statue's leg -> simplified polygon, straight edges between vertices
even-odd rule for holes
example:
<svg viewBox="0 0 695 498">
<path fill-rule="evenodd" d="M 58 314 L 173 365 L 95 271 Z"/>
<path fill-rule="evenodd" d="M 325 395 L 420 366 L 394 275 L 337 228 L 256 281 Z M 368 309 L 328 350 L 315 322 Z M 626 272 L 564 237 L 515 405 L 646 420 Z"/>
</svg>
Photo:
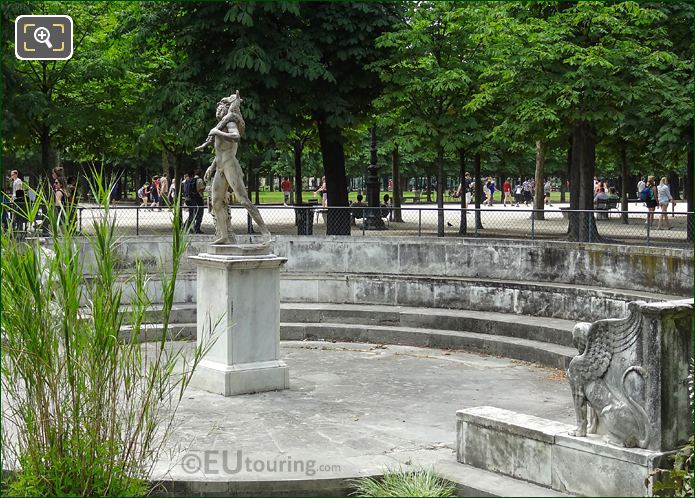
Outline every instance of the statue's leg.
<svg viewBox="0 0 695 498">
<path fill-rule="evenodd" d="M 591 406 L 587 406 L 587 413 L 588 423 L 587 434 L 596 434 L 598 427 L 598 414 L 596 410 L 594 410 Z"/>
<path fill-rule="evenodd" d="M 215 217 L 215 223 L 216 239 L 212 244 L 227 244 L 231 242 L 230 237 L 231 230 L 230 229 L 231 224 L 229 218 L 229 212 L 226 200 L 226 193 L 229 186 L 227 180 L 223 174 L 216 173 L 213 178 L 211 191 L 213 212 Z"/>
<path fill-rule="evenodd" d="M 573 431 L 569 431 L 571 436 L 585 437 L 587 433 L 587 401 L 583 391 L 580 387 L 575 385 L 571 376 L 569 376 L 570 385 L 573 399 L 575 412 L 577 423 L 577 428 Z"/>
<path fill-rule="evenodd" d="M 247 210 L 253 220 L 258 226 L 262 234 L 269 238 L 271 233 L 264 222 L 258 209 L 250 200 L 247 194 L 246 188 L 243 181 L 243 172 L 236 158 L 229 164 L 225 164 L 224 171 L 228 181 L 242 206 Z"/>
</svg>

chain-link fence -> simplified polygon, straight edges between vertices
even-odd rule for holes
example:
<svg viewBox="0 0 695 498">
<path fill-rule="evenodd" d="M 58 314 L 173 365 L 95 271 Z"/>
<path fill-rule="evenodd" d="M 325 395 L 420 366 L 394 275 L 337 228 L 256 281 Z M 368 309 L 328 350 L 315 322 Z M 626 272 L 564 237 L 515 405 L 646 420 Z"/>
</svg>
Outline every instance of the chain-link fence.
<svg viewBox="0 0 695 498">
<path fill-rule="evenodd" d="M 555 208 L 536 210 L 512 207 L 499 208 L 463 209 L 459 207 L 446 207 L 441 210 L 431 206 L 393 208 L 345 207 L 290 206 L 258 205 L 259 209 L 266 225 L 274 235 L 299 235 L 319 237 L 330 235 L 347 235 L 371 237 L 400 236 L 415 237 L 426 236 L 568 240 L 648 245 L 679 246 L 691 245 L 695 226 L 693 213 L 670 211 L 664 216 L 660 208 L 651 213 L 643 208 L 635 211 L 604 210 L 586 211 Z M 173 217 L 173 209 L 166 207 L 131 207 L 119 206 L 109 208 L 108 216 L 115 222 L 119 234 L 131 236 L 162 235 L 170 233 Z M 193 233 L 198 227 L 203 234 L 214 235 L 214 216 L 203 205 L 200 226 L 196 226 L 196 208 L 183 207 L 182 214 L 184 221 L 191 219 L 190 227 Z M 233 229 L 237 235 L 259 232 L 258 227 L 252 222 L 245 209 L 239 206 L 231 206 L 230 210 Z M 90 233 L 93 220 L 104 215 L 103 208 L 79 206 L 76 213 L 78 227 L 81 233 Z"/>
</svg>

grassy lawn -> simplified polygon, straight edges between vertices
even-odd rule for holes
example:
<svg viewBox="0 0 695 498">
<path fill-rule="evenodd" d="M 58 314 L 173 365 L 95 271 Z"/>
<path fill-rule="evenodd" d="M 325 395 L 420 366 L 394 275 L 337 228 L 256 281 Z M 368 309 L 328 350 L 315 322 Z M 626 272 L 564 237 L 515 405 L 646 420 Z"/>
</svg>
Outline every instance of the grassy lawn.
<svg viewBox="0 0 695 498">
<path fill-rule="evenodd" d="M 260 204 L 283 204 L 283 196 L 282 192 L 278 192 L 260 191 Z M 319 200 L 319 197 L 314 195 L 313 191 L 307 191 L 303 192 L 303 202 L 307 202 L 311 200 Z M 560 192 L 551 192 L 551 202 L 559 202 L 560 198 Z M 357 192 L 349 192 L 349 201 L 356 201 Z M 450 199 L 447 195 L 445 198 L 445 202 L 450 203 L 458 203 L 458 199 Z M 501 197 L 496 191 L 495 196 L 495 202 L 501 202 Z M 408 192 L 404 196 L 413 198 L 413 192 Z M 425 194 L 421 194 L 421 203 L 425 203 L 424 201 L 426 197 Z M 384 193 L 388 193 L 391 197 L 391 192 L 383 192 L 379 193 L 382 200 Z M 566 202 L 569 202 L 569 192 L 566 195 Z M 255 201 L 255 192 L 250 200 Z M 432 198 L 435 199 L 436 195 L 433 193 Z M 409 205 L 412 203 L 408 202 L 405 204 Z M 365 203 L 366 201 L 366 194 L 365 196 Z"/>
<path fill-rule="evenodd" d="M 267 191 L 260 191 L 260 204 L 282 204 L 284 198 L 282 192 L 278 191 L 271 192 Z M 320 201 L 319 197 L 314 195 L 314 191 L 305 191 L 303 194 L 303 199 L 305 203 L 313 200 Z M 551 202 L 559 202 L 560 196 L 560 192 L 551 192 Z M 445 196 L 445 203 L 450 204 L 457 204 L 461 201 Z M 358 194 L 357 192 L 349 192 L 348 196 L 350 201 L 355 201 Z M 502 202 L 502 197 L 496 191 L 494 201 L 498 203 Z M 420 204 L 425 204 L 426 195 L 424 193 L 420 196 L 421 200 Z M 392 192 L 386 192 L 380 191 L 380 199 L 383 199 L 383 195 L 387 193 L 392 197 Z M 410 199 L 415 195 L 411 192 L 406 192 L 405 197 Z M 131 202 L 135 201 L 132 193 L 127 200 Z M 417 205 L 409 201 L 403 206 Z M 252 202 L 255 202 L 255 192 L 251 197 Z M 566 195 L 566 202 L 569 202 L 569 192 Z M 433 191 L 432 198 L 434 202 L 436 195 Z M 366 202 L 366 193 L 364 196 L 364 202 Z"/>
</svg>

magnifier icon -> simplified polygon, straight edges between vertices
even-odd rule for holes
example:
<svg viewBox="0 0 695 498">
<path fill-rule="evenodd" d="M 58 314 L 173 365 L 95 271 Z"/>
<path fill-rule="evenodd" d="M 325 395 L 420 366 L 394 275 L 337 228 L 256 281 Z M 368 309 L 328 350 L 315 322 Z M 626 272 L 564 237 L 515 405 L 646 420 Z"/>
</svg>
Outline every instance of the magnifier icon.
<svg viewBox="0 0 695 498">
<path fill-rule="evenodd" d="M 37 43 L 44 43 L 50 50 L 52 47 L 50 40 L 50 33 L 48 29 L 44 27 L 38 27 L 34 32 L 34 38 Z"/>
</svg>

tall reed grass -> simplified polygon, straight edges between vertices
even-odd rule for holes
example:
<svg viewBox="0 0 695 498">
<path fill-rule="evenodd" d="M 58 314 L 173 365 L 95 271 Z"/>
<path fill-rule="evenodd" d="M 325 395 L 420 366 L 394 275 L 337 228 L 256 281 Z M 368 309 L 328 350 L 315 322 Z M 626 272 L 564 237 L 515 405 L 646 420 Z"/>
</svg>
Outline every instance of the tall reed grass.
<svg viewBox="0 0 695 498">
<path fill-rule="evenodd" d="M 205 346 L 198 346 L 188 362 L 167 342 L 173 338 L 169 323 L 177 277 L 188 242 L 177 204 L 174 208 L 170 268 L 160 268 L 163 302 L 162 331 L 146 355 L 139 342 L 152 304 L 147 294 L 148 274 L 142 263 L 136 263 L 132 277 L 126 281 L 115 270 L 118 242 L 114 217 L 109 215 L 109 193 L 112 187 L 94 170 L 90 187 L 102 213 L 86 237 L 96 257 L 96 267 L 90 270 L 93 278 L 84 279 L 85 267 L 79 253 L 77 226 L 70 206 L 64 214 L 52 207 L 48 189 L 39 192 L 37 202 L 28 206 L 24 214 L 32 225 L 40 204 L 48 206 L 46 215 L 52 236 L 46 239 L 19 238 L 10 230 L 2 234 L 1 303 L 2 460 L 4 469 L 11 469 L 3 483 L 3 494 L 18 496 L 135 496 L 149 493 L 148 476 L 171 429 L 174 414 L 194 371 L 205 352 Z M 127 310 L 127 321 L 133 329 L 127 337 L 118 336 L 125 319 L 122 305 L 124 286 L 132 286 L 133 303 Z"/>
</svg>

